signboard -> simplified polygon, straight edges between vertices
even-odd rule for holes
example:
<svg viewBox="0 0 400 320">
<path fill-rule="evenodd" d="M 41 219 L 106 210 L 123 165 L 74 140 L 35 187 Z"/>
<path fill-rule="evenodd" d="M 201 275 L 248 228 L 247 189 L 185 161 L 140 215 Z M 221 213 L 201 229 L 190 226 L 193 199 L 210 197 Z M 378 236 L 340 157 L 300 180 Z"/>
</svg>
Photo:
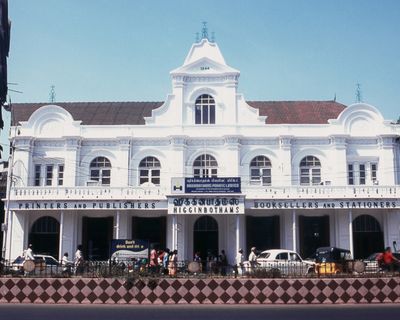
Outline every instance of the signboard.
<svg viewBox="0 0 400 320">
<path fill-rule="evenodd" d="M 149 258 L 149 242 L 144 240 L 136 239 L 113 239 L 111 242 L 111 260 L 115 259 L 118 261 L 122 261 L 127 260 Z"/>
<path fill-rule="evenodd" d="M 20 201 L 16 202 L 12 201 L 10 204 L 10 210 L 114 210 L 146 210 L 165 209 L 167 204 L 163 201 L 151 200 L 133 200 L 129 201 L 112 200 L 108 201 Z"/>
<path fill-rule="evenodd" d="M 241 181 L 240 177 L 225 177 L 221 178 L 215 177 L 195 178 L 193 177 L 191 178 L 172 178 L 171 182 L 171 193 L 176 194 L 189 194 L 187 193 L 196 194 L 211 194 L 234 193 L 241 193 Z"/>
<path fill-rule="evenodd" d="M 356 200 L 250 200 L 246 200 L 246 209 L 259 209 L 268 210 L 291 209 L 308 209 L 306 210 L 315 209 L 396 209 L 400 208 L 400 200 L 388 200 L 376 199 L 360 200 Z"/>
<path fill-rule="evenodd" d="M 168 199 L 168 214 L 206 214 L 210 215 L 217 214 L 244 214 L 244 197 L 224 197 L 194 198 L 183 198 L 173 197 Z"/>
</svg>

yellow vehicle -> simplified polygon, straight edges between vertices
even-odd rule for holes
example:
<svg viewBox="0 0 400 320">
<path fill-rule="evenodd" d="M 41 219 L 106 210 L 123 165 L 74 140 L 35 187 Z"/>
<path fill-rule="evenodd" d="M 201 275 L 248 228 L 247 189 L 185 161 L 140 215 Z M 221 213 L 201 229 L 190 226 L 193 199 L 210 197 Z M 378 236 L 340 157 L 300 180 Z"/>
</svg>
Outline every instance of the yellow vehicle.
<svg viewBox="0 0 400 320">
<path fill-rule="evenodd" d="M 316 270 L 317 275 L 331 275 L 349 272 L 350 262 L 352 258 L 349 250 L 333 247 L 322 247 L 317 249 L 315 254 Z"/>
</svg>

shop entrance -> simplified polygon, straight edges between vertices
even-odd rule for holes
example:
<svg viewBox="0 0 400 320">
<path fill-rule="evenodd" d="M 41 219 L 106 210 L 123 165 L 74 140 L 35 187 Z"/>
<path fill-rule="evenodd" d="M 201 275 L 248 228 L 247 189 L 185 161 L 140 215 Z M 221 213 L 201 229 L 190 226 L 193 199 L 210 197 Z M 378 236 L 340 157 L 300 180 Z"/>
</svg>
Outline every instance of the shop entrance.
<svg viewBox="0 0 400 320">
<path fill-rule="evenodd" d="M 308 216 L 299 216 L 299 230 L 300 250 L 300 254 L 303 258 L 307 258 L 311 256 L 315 253 L 316 249 L 320 247 L 325 247 L 330 245 L 330 237 L 329 220 L 329 216 L 310 217 Z"/>
<path fill-rule="evenodd" d="M 258 251 L 262 251 L 270 249 L 276 249 L 280 248 L 280 227 L 279 216 L 260 217 L 246 216 L 246 240 L 247 252 L 250 252 L 251 247 L 256 247 Z"/>
<path fill-rule="evenodd" d="M 30 232 L 28 238 L 29 243 L 32 244 L 34 254 L 43 254 L 52 256 L 58 260 L 59 258 L 59 246 L 60 226 L 58 221 L 54 218 L 49 216 L 45 216 L 38 219 L 33 224 Z"/>
<path fill-rule="evenodd" d="M 193 253 L 199 252 L 201 257 L 203 261 L 206 261 L 209 256 L 213 257 L 217 257 L 219 252 L 218 247 L 218 223 L 213 217 L 209 216 L 202 216 L 195 221 L 193 231 Z"/>
<path fill-rule="evenodd" d="M 383 251 L 384 247 L 384 243 L 383 234 L 379 223 L 373 216 L 367 215 L 361 215 L 354 219 L 352 226 L 353 230 L 353 237 L 354 259 L 360 259 L 368 257 L 370 254 Z"/>
<path fill-rule="evenodd" d="M 113 217 L 96 218 L 88 217 L 83 217 L 82 224 L 82 236 L 83 254 L 85 259 L 92 260 L 108 260 L 110 256 L 110 247 L 111 241 L 113 237 Z"/>
<path fill-rule="evenodd" d="M 165 216 L 161 217 L 132 217 L 132 239 L 140 239 L 149 241 L 150 248 L 152 248 L 164 250 L 166 247 L 166 217 Z"/>
</svg>

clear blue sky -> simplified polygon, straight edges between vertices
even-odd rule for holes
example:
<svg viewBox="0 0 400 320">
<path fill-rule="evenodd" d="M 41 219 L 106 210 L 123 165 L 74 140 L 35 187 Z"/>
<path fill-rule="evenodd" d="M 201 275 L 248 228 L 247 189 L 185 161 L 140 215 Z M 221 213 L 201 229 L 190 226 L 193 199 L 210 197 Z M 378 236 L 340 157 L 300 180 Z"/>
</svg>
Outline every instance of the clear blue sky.
<svg viewBox="0 0 400 320">
<path fill-rule="evenodd" d="M 355 83 L 361 83 L 363 100 L 378 107 L 386 119 L 397 119 L 400 115 L 400 0 L 341 0 L 267 1 L 203 0 L 199 1 L 169 0 L 136 1 L 132 0 L 10 0 L 9 13 L 12 24 L 9 64 L 9 82 L 19 83 L 9 88 L 23 91 L 23 94 L 11 93 L 12 102 L 48 102 L 51 84 L 56 86 L 56 101 L 161 101 L 171 90 L 169 71 L 181 65 L 204 20 L 208 21 L 209 31 L 215 31 L 216 40 L 228 64 L 241 71 L 239 90 L 247 100 L 332 100 L 336 92 L 337 100 L 347 105 L 355 102 Z"/>
</svg>

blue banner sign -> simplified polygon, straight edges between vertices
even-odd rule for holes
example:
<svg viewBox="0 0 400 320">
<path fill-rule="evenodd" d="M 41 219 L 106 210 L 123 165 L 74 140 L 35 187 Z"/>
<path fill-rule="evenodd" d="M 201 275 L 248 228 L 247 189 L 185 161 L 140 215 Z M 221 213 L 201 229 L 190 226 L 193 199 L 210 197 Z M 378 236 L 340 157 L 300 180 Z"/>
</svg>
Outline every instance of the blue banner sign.
<svg viewBox="0 0 400 320">
<path fill-rule="evenodd" d="M 184 192 L 187 193 L 205 194 L 224 193 L 241 193 L 241 181 L 240 177 L 229 177 L 219 178 L 216 177 L 212 178 L 185 178 L 185 188 Z"/>
<path fill-rule="evenodd" d="M 111 244 L 111 260 L 124 261 L 130 261 L 135 259 L 137 260 L 149 257 L 149 242 L 145 240 L 135 239 L 112 239 Z"/>
</svg>

